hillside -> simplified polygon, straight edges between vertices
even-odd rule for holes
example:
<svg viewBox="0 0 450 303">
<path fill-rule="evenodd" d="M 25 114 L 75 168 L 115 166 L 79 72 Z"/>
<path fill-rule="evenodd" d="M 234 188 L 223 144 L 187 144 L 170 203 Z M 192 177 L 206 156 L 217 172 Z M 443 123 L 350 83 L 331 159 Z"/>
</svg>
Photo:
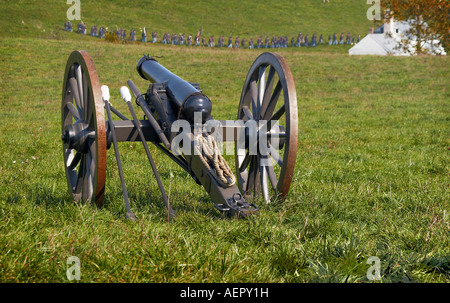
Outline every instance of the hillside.
<svg viewBox="0 0 450 303">
<path fill-rule="evenodd" d="M 128 31 L 134 27 L 138 33 L 145 27 L 148 32 L 152 31 L 173 33 L 195 34 L 203 25 L 203 36 L 216 35 L 233 36 L 286 35 L 291 36 L 296 35 L 300 32 L 310 34 L 314 33 L 328 35 L 334 32 L 351 32 L 355 34 L 365 35 L 372 24 L 366 17 L 366 12 L 369 7 L 364 0 L 334 0 L 324 4 L 322 0 L 298 0 L 260 1 L 222 0 L 210 1 L 206 0 L 188 1 L 157 0 L 153 1 L 134 0 L 130 1 L 121 0 L 115 1 L 102 0 L 98 1 L 83 1 L 81 3 L 81 20 L 87 24 L 89 30 L 91 26 L 95 25 L 107 27 L 111 30 L 122 27 Z M 27 0 L 21 1 L 1 0 L 0 20 L 1 36 L 17 36 L 61 38 L 65 33 L 60 32 L 66 20 L 66 13 L 70 6 L 65 1 L 57 0 L 42 1 Z"/>
</svg>

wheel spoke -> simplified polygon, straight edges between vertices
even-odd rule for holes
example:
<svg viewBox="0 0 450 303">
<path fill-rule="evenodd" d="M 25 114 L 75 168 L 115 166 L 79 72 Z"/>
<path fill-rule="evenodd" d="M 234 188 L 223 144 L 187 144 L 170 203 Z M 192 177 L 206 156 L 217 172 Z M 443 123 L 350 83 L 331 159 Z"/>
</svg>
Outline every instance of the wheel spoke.
<svg viewBox="0 0 450 303">
<path fill-rule="evenodd" d="M 269 98 L 274 94 L 271 94 L 273 87 L 274 80 L 274 76 L 276 71 L 273 67 L 274 66 L 270 66 L 269 73 L 267 78 L 267 82 L 264 93 L 264 97 L 262 102 L 261 113 L 261 119 L 264 119 L 265 113 L 267 112 L 267 108 L 270 102 L 269 103 Z"/>
<path fill-rule="evenodd" d="M 267 165 L 266 168 L 268 175 L 272 188 L 273 191 L 276 192 L 277 184 L 278 183 L 273 166 L 271 165 Z"/>
<path fill-rule="evenodd" d="M 91 116 L 92 110 L 90 102 L 89 94 L 88 81 L 86 80 L 86 76 L 83 72 L 82 78 L 83 84 L 83 93 L 84 109 L 85 117 L 84 115 L 84 120 L 85 120 L 88 125 L 89 123 L 88 119 L 89 120 Z"/>
<path fill-rule="evenodd" d="M 254 188 L 254 186 L 256 175 L 255 165 L 256 159 L 257 158 L 252 156 L 251 158 L 248 175 L 246 187 L 245 191 L 245 195 L 251 195 Z"/>
<path fill-rule="evenodd" d="M 251 160 L 251 158 L 254 156 L 250 156 L 250 155 L 248 151 L 244 158 L 242 162 L 241 162 L 239 167 L 239 171 L 242 172 L 247 168 Z M 240 157 L 242 157 L 241 155 Z"/>
<path fill-rule="evenodd" d="M 254 167 L 255 174 L 254 181 L 254 197 L 259 197 L 260 193 L 261 186 L 260 177 L 260 172 L 259 167 L 261 166 L 260 159 L 259 155 L 257 156 L 255 156 Z"/>
<path fill-rule="evenodd" d="M 253 116 L 251 112 L 248 107 L 249 106 L 243 106 L 242 109 L 245 116 L 247 120 L 247 121 L 252 120 L 253 120 Z"/>
<path fill-rule="evenodd" d="M 283 104 L 271 118 L 267 120 L 263 119 L 264 123 L 262 123 L 259 127 L 259 129 L 271 129 L 273 126 L 273 124 L 276 124 L 278 120 L 282 117 L 285 112 L 285 105 Z"/>
<path fill-rule="evenodd" d="M 92 138 L 89 144 L 89 152 L 91 159 L 90 166 L 91 164 L 91 170 L 95 175 L 95 161 L 96 155 L 95 140 L 92 140 Z"/>
<path fill-rule="evenodd" d="M 259 67 L 258 86 L 258 97 L 257 110 L 257 114 L 256 116 L 258 120 L 260 120 L 262 104 L 263 102 L 265 91 L 265 85 L 266 79 L 265 74 L 266 76 L 266 70 L 267 66 L 263 65 Z"/>
<path fill-rule="evenodd" d="M 78 86 L 76 78 L 72 77 L 70 79 L 69 77 L 69 82 L 71 89 L 72 92 L 74 96 L 75 102 L 76 105 L 79 113 L 80 113 L 80 117 L 83 116 L 84 116 L 84 112 L 82 106 L 81 98 L 79 92 Z"/>
<path fill-rule="evenodd" d="M 269 120 L 272 121 L 276 121 L 280 119 L 285 112 L 285 105 L 283 104 L 284 105 L 280 107 L 277 111 Z"/>
<path fill-rule="evenodd" d="M 84 106 L 85 106 L 84 102 L 83 85 L 82 70 L 80 65 L 76 65 L 75 69 L 75 73 L 78 87 L 78 91 L 80 98 L 80 104 L 82 109 L 84 110 Z"/>
<path fill-rule="evenodd" d="M 76 121 L 80 120 L 80 116 L 78 111 L 76 107 L 71 102 L 68 102 L 67 101 L 66 106 Z"/>
<path fill-rule="evenodd" d="M 91 199 L 92 195 L 92 182 L 91 163 L 92 158 L 88 152 L 84 158 L 86 171 L 84 175 L 83 186 L 83 200 L 86 201 Z"/>
<path fill-rule="evenodd" d="M 283 164 L 283 160 L 276 149 L 269 143 L 268 143 L 270 151 L 270 154 L 275 161 L 276 161 L 278 165 L 282 166 Z"/>
<path fill-rule="evenodd" d="M 74 156 L 70 157 L 71 158 L 67 160 L 67 167 L 70 169 L 75 169 L 78 164 L 81 158 L 81 153 L 77 152 Z M 70 154 L 73 155 L 73 154 L 74 153 Z"/>
<path fill-rule="evenodd" d="M 267 104 L 267 107 L 265 108 L 263 116 L 263 120 L 266 120 L 273 112 L 275 108 L 279 98 L 282 88 L 281 82 L 279 81 L 278 81 L 276 86 L 270 99 L 266 104 Z"/>
<path fill-rule="evenodd" d="M 253 117 L 255 117 L 257 118 L 259 113 L 258 112 L 258 104 L 257 106 L 258 98 L 257 85 L 256 80 L 250 82 L 250 86 L 251 100 L 252 105 Z"/>
<path fill-rule="evenodd" d="M 266 167 L 265 164 L 267 163 L 260 163 L 259 169 L 260 173 L 261 189 L 264 200 L 267 204 L 269 201 L 269 191 L 267 173 Z M 262 161 L 264 158 L 268 159 L 264 156 L 262 156 Z"/>
<path fill-rule="evenodd" d="M 85 172 L 85 154 L 82 154 L 81 158 L 81 162 L 77 173 L 77 179 L 75 189 L 73 190 L 74 192 L 75 198 L 76 200 L 81 198 L 81 192 L 83 184 Z"/>
<path fill-rule="evenodd" d="M 91 94 L 88 94 L 87 97 L 87 101 L 88 103 L 86 105 L 86 116 L 85 120 L 88 125 L 90 126 L 93 116 L 93 108 L 91 107 L 95 106 L 92 104 L 95 102 L 91 102 Z"/>
<path fill-rule="evenodd" d="M 74 150 L 72 149 L 67 148 L 66 150 L 65 148 L 65 157 L 64 155 L 66 162 L 66 163 L 71 162 L 73 160 L 74 156 Z"/>
</svg>

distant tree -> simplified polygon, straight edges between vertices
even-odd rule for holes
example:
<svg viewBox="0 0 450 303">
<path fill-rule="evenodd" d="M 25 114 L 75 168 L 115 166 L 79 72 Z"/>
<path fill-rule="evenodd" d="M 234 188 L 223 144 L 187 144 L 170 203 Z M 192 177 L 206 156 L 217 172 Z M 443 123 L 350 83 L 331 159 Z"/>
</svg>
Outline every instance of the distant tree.
<svg viewBox="0 0 450 303">
<path fill-rule="evenodd" d="M 393 18 L 398 21 L 406 21 L 410 22 L 411 27 L 409 31 L 405 34 L 410 37 L 414 37 L 417 42 L 414 46 L 415 54 L 422 54 L 428 51 L 423 47 L 427 43 L 433 44 L 436 50 L 440 43 L 447 51 L 450 46 L 450 27 L 449 23 L 450 5 L 448 0 L 383 0 L 382 5 L 385 10 L 387 19 Z M 404 39 L 401 43 L 402 49 L 409 50 L 412 45 L 410 39 Z"/>
</svg>

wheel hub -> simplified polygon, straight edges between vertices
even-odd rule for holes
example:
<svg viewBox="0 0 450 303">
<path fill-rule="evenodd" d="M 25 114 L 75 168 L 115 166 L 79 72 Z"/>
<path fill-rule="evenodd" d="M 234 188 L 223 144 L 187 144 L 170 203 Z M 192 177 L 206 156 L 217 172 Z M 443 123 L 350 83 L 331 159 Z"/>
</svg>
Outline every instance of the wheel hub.
<svg viewBox="0 0 450 303">
<path fill-rule="evenodd" d="M 68 144 L 70 149 L 74 149 L 78 152 L 83 153 L 87 153 L 89 146 L 89 140 L 95 138 L 95 132 L 88 129 L 88 125 L 83 121 L 78 121 L 74 124 L 68 125 L 65 128 L 61 138 L 64 144 Z"/>
</svg>

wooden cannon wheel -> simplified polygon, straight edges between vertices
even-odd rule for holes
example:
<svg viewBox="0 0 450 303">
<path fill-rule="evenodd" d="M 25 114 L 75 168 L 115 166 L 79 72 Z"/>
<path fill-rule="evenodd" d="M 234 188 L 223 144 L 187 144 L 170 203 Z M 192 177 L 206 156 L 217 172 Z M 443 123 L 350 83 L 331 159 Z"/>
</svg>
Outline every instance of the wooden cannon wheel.
<svg viewBox="0 0 450 303">
<path fill-rule="evenodd" d="M 65 68 L 62 96 L 61 117 L 61 127 L 65 170 L 69 192 L 75 201 L 89 201 L 94 202 L 100 207 L 103 202 L 106 173 L 106 153 L 107 149 L 106 128 L 104 113 L 104 103 L 102 99 L 100 85 L 95 66 L 89 54 L 84 51 L 74 51 L 70 55 Z"/>
<path fill-rule="evenodd" d="M 237 119 L 247 122 L 254 122 L 258 127 L 257 142 L 256 147 L 250 142 L 245 144 L 245 148 L 239 148 L 236 144 L 235 157 L 238 186 L 245 197 L 259 197 L 261 193 L 266 203 L 272 198 L 278 197 L 284 198 L 289 190 L 293 175 L 297 150 L 298 124 L 297 99 L 293 78 L 289 68 L 283 57 L 278 54 L 266 52 L 260 55 L 255 61 L 251 67 L 242 90 Z"/>
</svg>

